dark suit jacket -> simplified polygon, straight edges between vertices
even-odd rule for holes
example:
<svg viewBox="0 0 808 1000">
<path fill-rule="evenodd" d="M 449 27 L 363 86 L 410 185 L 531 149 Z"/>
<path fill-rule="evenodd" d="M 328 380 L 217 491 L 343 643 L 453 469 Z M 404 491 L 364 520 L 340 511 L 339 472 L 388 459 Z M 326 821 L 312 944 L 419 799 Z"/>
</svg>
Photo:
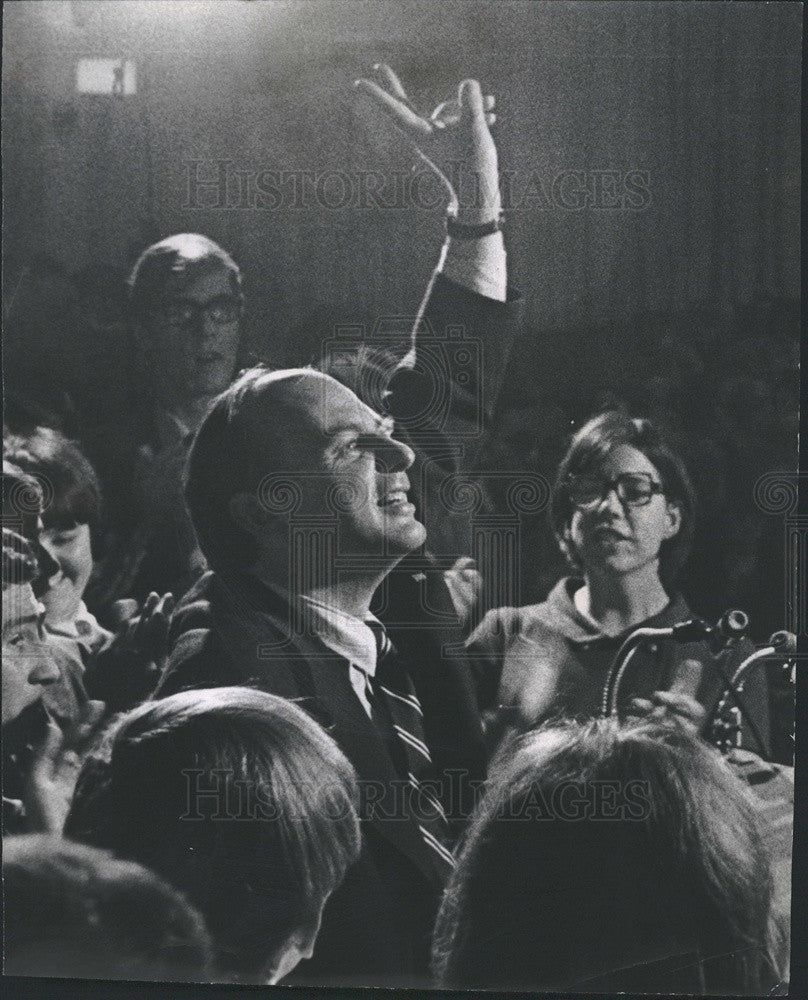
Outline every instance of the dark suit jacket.
<svg viewBox="0 0 808 1000">
<path fill-rule="evenodd" d="M 447 478 L 462 472 L 474 480 L 504 385 L 508 360 L 521 323 L 521 295 L 511 288 L 505 303 L 484 297 L 438 274 L 428 293 L 421 322 L 414 332 L 415 357 L 412 367 L 398 366 L 387 384 L 389 395 L 382 401 L 364 398 L 371 407 L 386 409 L 396 420 L 396 436 L 412 447 L 417 458 L 409 473 L 419 517 L 427 527 L 429 550 L 439 557 L 471 555 L 473 534 L 469 511 L 449 504 L 453 491 L 443 489 Z M 483 487 L 484 506 L 490 506 Z"/>
<path fill-rule="evenodd" d="M 327 906 L 314 960 L 301 966 L 295 980 L 311 984 L 426 986 L 429 941 L 441 887 L 413 819 L 397 818 L 391 792 L 399 779 L 382 740 L 352 690 L 347 663 L 328 650 L 316 636 L 296 635 L 290 627 L 291 610 L 272 592 L 253 581 L 225 581 L 210 573 L 189 592 L 175 614 L 171 639 L 172 651 L 158 696 L 190 687 L 253 683 L 272 693 L 298 700 L 329 730 L 356 770 L 365 795 L 362 856 Z M 470 813 L 485 767 L 479 710 L 455 614 L 440 569 L 471 549 L 469 514 L 447 510 L 440 489 L 447 476 L 474 468 L 498 397 L 518 321 L 517 294 L 508 305 L 475 294 L 439 275 L 428 292 L 423 324 L 416 332 L 415 367 L 394 370 L 385 401 L 365 398 L 374 408 L 387 408 L 396 419 L 398 436 L 413 447 L 418 458 L 410 474 L 414 497 L 429 532 L 429 545 L 443 557 L 440 566 L 429 553 L 416 553 L 384 581 L 377 610 L 407 666 L 424 709 L 424 727 L 438 775 L 444 782 L 444 807 L 457 831 Z M 372 811 L 369 800 L 380 794 L 383 798 Z"/>
<path fill-rule="evenodd" d="M 292 610 L 277 593 L 249 578 L 226 579 L 209 572 L 188 593 L 173 617 L 170 658 L 155 696 L 164 696 L 187 688 L 250 684 L 300 703 L 333 737 L 356 770 L 362 791 L 363 840 L 360 859 L 327 905 L 314 959 L 302 965 L 294 980 L 305 984 L 420 986 L 426 985 L 429 939 L 442 885 L 412 817 L 401 816 L 394 790 L 400 780 L 381 737 L 351 687 L 347 661 L 330 651 L 316 635 L 295 634 Z M 436 661 L 418 655 L 428 650 L 415 636 L 391 631 L 393 640 L 401 639 L 401 649 L 424 710 L 424 727 L 439 778 L 444 780 L 444 806 L 458 825 L 470 804 L 470 796 L 460 805 L 457 792 L 460 782 L 468 795 L 485 774 L 481 724 L 473 686 L 465 661 L 448 656 Z"/>
</svg>

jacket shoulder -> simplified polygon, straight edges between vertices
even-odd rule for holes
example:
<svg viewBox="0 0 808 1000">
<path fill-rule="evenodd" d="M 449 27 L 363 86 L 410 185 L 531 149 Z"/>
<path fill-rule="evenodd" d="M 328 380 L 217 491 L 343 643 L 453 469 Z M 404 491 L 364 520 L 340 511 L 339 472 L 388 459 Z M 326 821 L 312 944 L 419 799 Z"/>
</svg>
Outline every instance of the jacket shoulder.
<svg viewBox="0 0 808 1000">
<path fill-rule="evenodd" d="M 155 695 L 161 696 L 190 688 L 232 685 L 250 685 L 283 697 L 296 698 L 310 694 L 306 678 L 306 663 L 276 618 L 277 609 L 263 611 L 252 601 L 242 600 L 212 572 L 207 572 L 188 592 L 178 606 L 172 618 L 169 640 L 169 656 Z"/>
</svg>

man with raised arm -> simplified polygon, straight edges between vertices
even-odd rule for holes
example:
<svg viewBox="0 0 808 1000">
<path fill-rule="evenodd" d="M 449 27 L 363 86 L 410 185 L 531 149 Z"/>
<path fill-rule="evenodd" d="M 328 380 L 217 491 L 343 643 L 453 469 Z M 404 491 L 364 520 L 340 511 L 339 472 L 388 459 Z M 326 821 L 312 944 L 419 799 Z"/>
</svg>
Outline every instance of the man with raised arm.
<svg viewBox="0 0 808 1000">
<path fill-rule="evenodd" d="M 362 856 L 327 906 L 313 960 L 301 966 L 295 981 L 308 984 L 423 986 L 428 983 L 429 940 L 442 888 L 453 866 L 452 845 L 486 767 L 479 713 L 469 667 L 461 658 L 424 654 L 425 647 L 406 642 L 406 629 L 388 631 L 369 609 L 375 591 L 402 559 L 425 543 L 426 532 L 409 497 L 414 451 L 393 435 L 393 413 L 401 413 L 394 379 L 384 415 L 366 404 L 347 385 L 315 369 L 256 370 L 245 373 L 216 400 L 201 425 L 189 455 L 185 496 L 202 550 L 211 568 L 177 608 L 172 627 L 172 651 L 157 697 L 191 687 L 249 684 L 298 701 L 329 730 L 357 771 L 362 792 Z M 441 105 L 429 120 L 416 115 L 391 70 L 378 68 L 383 86 L 364 80 L 358 86 L 417 141 L 430 162 L 463 161 L 486 195 L 465 213 L 455 197 L 441 272 L 432 281 L 424 316 L 467 324 L 473 337 L 485 326 L 495 331 L 507 326 L 503 243 L 499 230 L 496 151 L 489 131 L 491 99 L 484 100 L 476 80 L 462 82 L 457 101 Z M 460 401 L 462 384 L 447 389 Z M 417 374 L 417 351 L 407 365 Z"/>
</svg>

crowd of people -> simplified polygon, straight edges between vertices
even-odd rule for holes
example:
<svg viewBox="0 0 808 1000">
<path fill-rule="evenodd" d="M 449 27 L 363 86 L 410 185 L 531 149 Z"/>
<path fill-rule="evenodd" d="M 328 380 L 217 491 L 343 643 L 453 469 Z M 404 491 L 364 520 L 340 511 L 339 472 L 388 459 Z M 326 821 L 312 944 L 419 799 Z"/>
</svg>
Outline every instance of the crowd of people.
<svg viewBox="0 0 808 1000">
<path fill-rule="evenodd" d="M 263 363 L 238 372 L 243 275 L 227 251 L 199 233 L 172 235 L 143 250 L 128 279 L 127 324 L 145 388 L 136 413 L 83 426 L 76 440 L 20 391 L 5 414 L 3 481 L 3 807 L 6 973 L 91 978 L 358 986 L 615 990 L 751 994 L 781 990 L 789 979 L 791 768 L 772 761 L 773 703 L 763 671 L 724 689 L 753 648 L 746 637 L 688 631 L 684 642 L 657 641 L 636 650 L 607 711 L 602 696 L 624 642 L 637 628 L 675 631 L 694 618 L 680 590 L 681 570 L 697 536 L 695 492 L 684 461 L 656 424 L 612 405 L 579 424 L 558 466 L 550 499 L 550 525 L 569 569 L 541 603 L 516 607 L 485 607 L 486 578 L 501 568 L 470 559 L 479 523 L 446 497 L 449 484 L 473 484 L 484 512 L 493 501 L 474 476 L 490 458 L 492 421 L 520 316 L 520 296 L 507 285 L 491 98 L 471 79 L 429 117 L 418 115 L 393 71 L 382 65 L 357 85 L 357 97 L 409 137 L 449 189 L 448 237 L 405 351 L 398 355 L 366 345 L 328 365 L 277 369 Z M 433 350 L 448 326 L 482 347 L 479 366 L 435 368 Z M 440 167 L 461 162 L 477 175 L 476 199 L 459 199 Z"/>
</svg>

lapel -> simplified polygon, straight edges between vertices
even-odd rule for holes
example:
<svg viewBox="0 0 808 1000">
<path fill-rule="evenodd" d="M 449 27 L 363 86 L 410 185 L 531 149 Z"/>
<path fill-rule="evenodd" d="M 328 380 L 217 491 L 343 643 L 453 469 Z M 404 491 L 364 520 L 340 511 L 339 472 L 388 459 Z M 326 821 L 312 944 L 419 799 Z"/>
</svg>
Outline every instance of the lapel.
<svg viewBox="0 0 808 1000">
<path fill-rule="evenodd" d="M 394 767 L 384 742 L 359 701 L 350 682 L 349 661 L 329 649 L 316 634 L 294 634 L 292 610 L 279 594 L 254 580 L 227 584 L 230 612 L 239 627 L 238 645 L 250 666 L 251 679 L 269 691 L 293 698 L 331 735 L 355 769 L 360 787 L 360 813 L 382 836 L 411 860 L 432 883 L 437 879 L 431 853 L 424 843 L 414 820 L 402 817 L 402 795 L 404 784 Z"/>
<path fill-rule="evenodd" d="M 438 772 L 448 769 L 465 771 L 472 782 L 485 777 L 485 756 L 479 706 L 462 634 L 442 573 L 435 566 L 418 573 L 400 572 L 394 579 L 386 614 L 382 618 L 411 676 L 424 712 L 424 727 Z"/>
</svg>

